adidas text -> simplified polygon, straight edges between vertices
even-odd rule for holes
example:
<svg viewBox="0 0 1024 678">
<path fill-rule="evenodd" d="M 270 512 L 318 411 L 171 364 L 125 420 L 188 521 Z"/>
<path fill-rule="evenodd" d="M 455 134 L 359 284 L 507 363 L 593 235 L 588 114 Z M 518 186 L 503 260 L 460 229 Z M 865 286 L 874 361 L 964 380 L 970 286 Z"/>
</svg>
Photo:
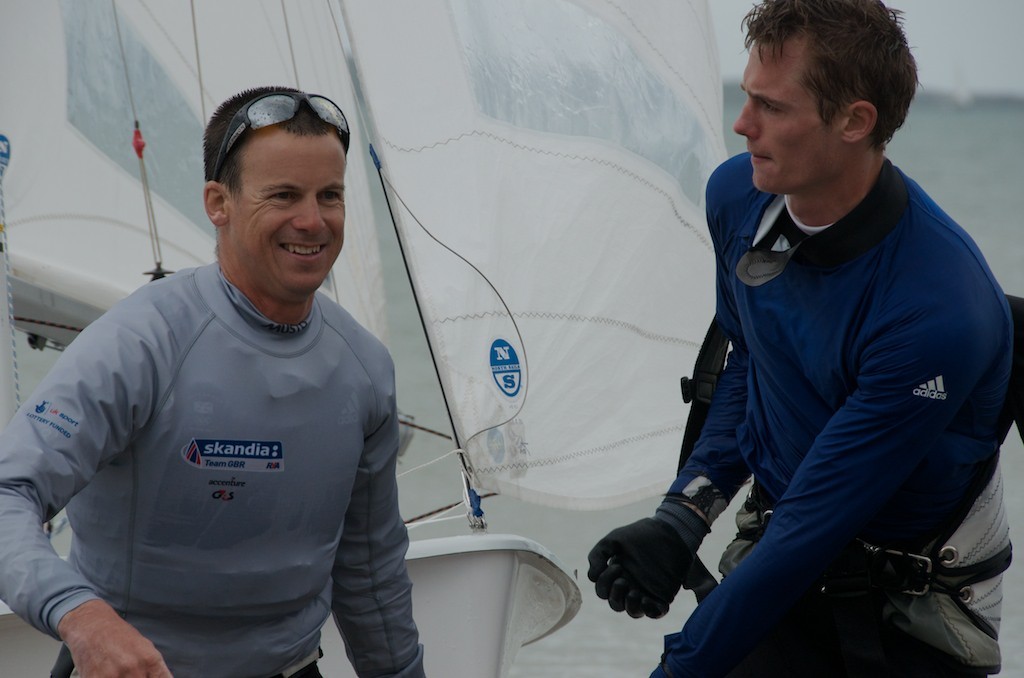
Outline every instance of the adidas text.
<svg viewBox="0 0 1024 678">
<path fill-rule="evenodd" d="M 940 375 L 934 379 L 920 385 L 913 390 L 913 395 L 927 398 L 935 400 L 943 400 L 947 399 L 947 394 L 944 388 L 943 377 Z"/>
</svg>

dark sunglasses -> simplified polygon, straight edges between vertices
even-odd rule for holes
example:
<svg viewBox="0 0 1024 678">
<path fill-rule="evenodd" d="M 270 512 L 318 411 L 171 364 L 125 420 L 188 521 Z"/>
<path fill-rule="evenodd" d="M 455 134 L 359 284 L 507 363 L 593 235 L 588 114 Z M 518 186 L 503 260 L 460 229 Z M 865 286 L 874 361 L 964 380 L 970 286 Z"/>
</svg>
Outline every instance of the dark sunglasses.
<svg viewBox="0 0 1024 678">
<path fill-rule="evenodd" d="M 212 181 L 218 181 L 224 161 L 238 140 L 247 129 L 258 129 L 290 120 L 296 115 L 303 102 L 321 119 L 337 129 L 346 154 L 349 148 L 350 134 L 347 120 L 341 110 L 335 103 L 323 96 L 298 92 L 279 91 L 264 94 L 250 101 L 237 111 L 230 122 L 221 145 L 211 177 Z"/>
</svg>

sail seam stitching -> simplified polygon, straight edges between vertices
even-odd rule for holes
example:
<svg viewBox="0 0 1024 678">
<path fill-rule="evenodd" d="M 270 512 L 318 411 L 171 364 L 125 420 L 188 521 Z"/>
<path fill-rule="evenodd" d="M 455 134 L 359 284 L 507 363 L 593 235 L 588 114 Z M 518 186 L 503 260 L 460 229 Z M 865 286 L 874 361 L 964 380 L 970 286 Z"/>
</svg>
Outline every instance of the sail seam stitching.
<svg viewBox="0 0 1024 678">
<path fill-rule="evenodd" d="M 417 147 L 399 147 L 387 139 L 383 140 L 385 144 L 397 152 L 418 153 L 460 141 L 468 137 L 484 137 L 510 146 L 514 148 L 552 157 L 562 158 L 592 163 L 608 167 L 664 196 L 672 206 L 672 211 L 677 220 L 688 230 L 692 232 L 708 250 L 712 250 L 711 241 L 680 213 L 672 196 L 663 189 L 637 174 L 616 163 L 606 160 L 584 155 L 556 152 L 519 143 L 487 131 L 473 130 L 448 139 Z"/>
</svg>

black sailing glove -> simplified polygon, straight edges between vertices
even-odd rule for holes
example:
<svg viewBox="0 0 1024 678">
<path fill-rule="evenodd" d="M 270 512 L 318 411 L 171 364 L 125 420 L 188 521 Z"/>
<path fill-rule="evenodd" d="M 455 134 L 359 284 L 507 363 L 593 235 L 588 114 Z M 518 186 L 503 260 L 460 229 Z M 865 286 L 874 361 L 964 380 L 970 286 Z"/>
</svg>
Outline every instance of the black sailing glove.
<svg viewBox="0 0 1024 678">
<path fill-rule="evenodd" d="M 706 523 L 690 509 L 673 502 L 670 513 L 660 507 L 656 518 L 646 518 L 614 530 L 596 544 L 588 556 L 589 564 L 588 578 L 594 583 L 597 596 L 608 601 L 614 611 L 626 611 L 631 617 L 638 618 L 645 615 L 654 618 L 663 616 L 679 590 L 694 559 L 697 548 L 708 530 Z"/>
</svg>

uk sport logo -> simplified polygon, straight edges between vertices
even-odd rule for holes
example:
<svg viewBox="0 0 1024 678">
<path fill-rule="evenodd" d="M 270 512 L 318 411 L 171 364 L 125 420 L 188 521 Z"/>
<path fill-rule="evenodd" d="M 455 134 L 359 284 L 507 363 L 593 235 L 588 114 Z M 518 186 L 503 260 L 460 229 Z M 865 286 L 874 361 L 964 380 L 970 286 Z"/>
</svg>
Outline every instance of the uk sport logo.
<svg viewBox="0 0 1024 678">
<path fill-rule="evenodd" d="M 183 459 L 189 464 L 206 469 L 241 471 L 275 472 L 284 471 L 284 461 L 283 444 L 279 441 L 228 440 L 223 439 L 193 439 L 182 450 Z"/>
<path fill-rule="evenodd" d="M 25 410 L 25 416 L 37 424 L 48 427 L 69 440 L 80 427 L 80 422 L 57 407 L 51 401 L 41 400 L 31 411 Z"/>
</svg>

